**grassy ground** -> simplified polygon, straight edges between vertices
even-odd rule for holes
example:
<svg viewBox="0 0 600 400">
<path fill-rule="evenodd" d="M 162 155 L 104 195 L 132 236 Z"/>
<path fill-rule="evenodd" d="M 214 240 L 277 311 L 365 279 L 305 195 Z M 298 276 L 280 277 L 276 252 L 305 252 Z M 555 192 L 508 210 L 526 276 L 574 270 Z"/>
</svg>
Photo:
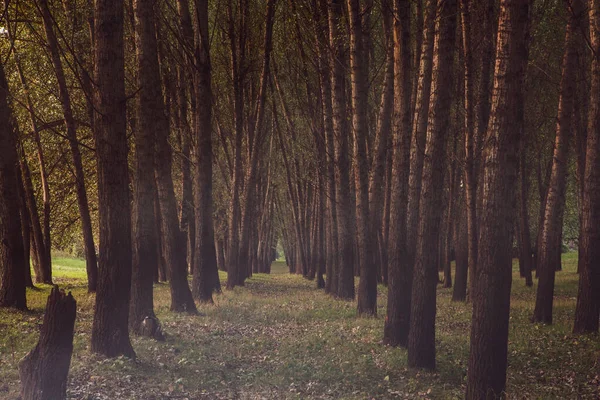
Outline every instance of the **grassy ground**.
<svg viewBox="0 0 600 400">
<path fill-rule="evenodd" d="M 136 361 L 125 359 L 104 359 L 88 352 L 93 308 L 93 296 L 86 293 L 84 264 L 79 260 L 60 258 L 54 260 L 54 274 L 60 286 L 72 291 L 78 302 L 75 342 L 68 391 L 69 399 L 306 399 L 339 399 L 425 398 L 458 399 L 464 397 L 470 323 L 470 305 L 450 302 L 451 289 L 438 289 L 437 349 L 438 369 L 434 374 L 406 369 L 406 350 L 382 346 L 381 341 L 387 289 L 379 287 L 379 318 L 356 319 L 355 304 L 332 299 L 314 288 L 315 283 L 287 274 L 283 262 L 274 263 L 272 275 L 256 275 L 243 287 L 215 296 L 215 305 L 200 307 L 205 316 L 194 317 L 170 313 L 168 285 L 160 284 L 155 286 L 155 302 L 157 314 L 168 336 L 166 342 L 160 343 L 144 338 L 131 338 L 138 357 Z M 533 310 L 535 291 L 525 286 L 516 272 L 513 285 L 509 356 L 508 397 L 519 399 L 555 399 L 600 398 L 598 358 L 600 354 L 599 337 L 575 337 L 571 333 L 577 286 L 576 256 L 569 254 L 564 257 L 564 271 L 558 273 L 555 306 L 555 324 L 551 326 L 533 325 L 528 320 Z M 41 286 L 39 290 L 28 291 L 29 313 L 0 310 L 0 398 L 16 398 L 18 394 L 18 362 L 35 344 L 49 286 Z"/>
</svg>

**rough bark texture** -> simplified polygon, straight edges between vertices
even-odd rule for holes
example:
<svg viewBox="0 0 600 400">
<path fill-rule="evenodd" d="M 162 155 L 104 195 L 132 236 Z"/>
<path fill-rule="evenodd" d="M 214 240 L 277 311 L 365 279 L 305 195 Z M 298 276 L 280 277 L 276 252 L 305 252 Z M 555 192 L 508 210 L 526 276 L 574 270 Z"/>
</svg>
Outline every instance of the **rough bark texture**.
<svg viewBox="0 0 600 400">
<path fill-rule="evenodd" d="M 394 7 L 394 88 L 393 149 L 390 210 L 388 264 L 388 295 L 387 312 L 384 330 L 384 343 L 394 346 L 407 346 L 410 316 L 410 303 L 412 283 L 412 267 L 407 260 L 407 238 L 406 217 L 408 197 L 408 172 L 410 157 L 409 153 L 411 132 L 410 127 L 411 64 L 410 41 L 410 0 L 395 0 Z"/>
<path fill-rule="evenodd" d="M 130 342 L 128 328 L 128 319 L 132 266 L 131 235 L 131 214 L 130 203 L 126 122 L 124 68 L 123 23 L 123 0 L 96 0 L 95 5 L 95 33 L 95 80 L 96 84 L 95 107 L 95 137 L 97 157 L 99 203 L 100 250 L 98 282 L 92 331 L 91 350 L 109 357 L 121 355 L 136 357 Z"/>
<path fill-rule="evenodd" d="M 599 328 L 600 302 L 600 263 L 600 227 L 598 223 L 600 216 L 600 60 L 600 0 L 591 0 L 589 6 L 590 44 L 594 52 L 592 60 L 592 81 L 590 93 L 589 114 L 585 168 L 585 173 L 583 193 L 581 238 L 579 255 L 580 259 L 580 276 L 574 327 L 574 333 L 589 333 L 598 332 Z"/>
<path fill-rule="evenodd" d="M 512 223 L 516 204 L 513 184 L 517 176 L 518 158 L 518 146 L 521 132 L 518 125 L 516 105 L 523 81 L 523 51 L 526 27 L 529 16 L 529 1 L 513 0 L 501 0 L 492 106 L 484 153 L 483 193 L 477 269 L 473 302 L 473 313 L 466 399 L 480 399 L 501 397 L 506 385 L 506 378 L 510 293 L 512 277 Z"/>
<path fill-rule="evenodd" d="M 449 110 L 452 102 L 453 75 L 457 5 L 456 0 L 445 0 L 441 5 L 438 36 L 434 53 L 434 70 L 432 78 L 431 97 L 421 192 L 417 248 L 414 269 L 410 318 L 410 328 L 408 348 L 408 365 L 412 367 L 431 369 L 435 369 L 435 337 L 436 291 L 438 280 L 439 232 L 444 232 L 441 228 L 443 211 L 443 199 L 446 151 L 448 139 L 451 135 Z"/>
<path fill-rule="evenodd" d="M 342 15 L 342 0 L 330 0 L 329 5 L 329 37 L 332 50 L 330 64 L 331 73 L 332 101 L 333 129 L 336 140 L 335 156 L 336 160 L 336 191 L 337 207 L 339 264 L 337 288 L 337 297 L 344 299 L 353 299 L 355 294 L 354 281 L 354 225 L 350 185 L 349 134 L 346 119 L 346 99 L 344 87 L 345 83 L 345 69 L 346 63 L 344 51 L 344 38 L 340 30 Z"/>
<path fill-rule="evenodd" d="M 580 30 L 579 22 L 583 13 L 583 2 L 579 0 L 572 0 L 570 5 L 569 16 L 566 33 L 558 112 L 552 170 L 545 205 L 546 205 L 544 223 L 542 230 L 541 248 L 537 250 L 538 260 L 536 267 L 539 275 L 535 309 L 532 320 L 535 322 L 552 323 L 553 300 L 556 265 L 556 252 L 561 249 L 562 216 L 565 205 L 566 184 L 568 169 L 568 157 L 570 137 L 573 129 L 572 118 L 574 113 L 577 58 L 577 36 Z"/>
<path fill-rule="evenodd" d="M 21 400 L 59 400 L 66 399 L 67 380 L 73 348 L 74 327 L 76 316 L 76 302 L 69 291 L 68 296 L 55 285 L 48 298 L 39 340 L 35 348 L 26 355 L 19 365 L 19 373 L 21 381 Z"/>
<path fill-rule="evenodd" d="M 417 242 L 422 175 L 427 133 L 432 79 L 434 43 L 438 4 L 438 0 L 428 0 L 426 4 L 425 29 L 423 44 L 423 50 L 420 56 L 419 72 L 416 96 L 414 100 L 415 106 L 412 128 L 412 134 L 410 148 L 410 166 L 408 190 L 407 227 L 407 261 L 410 265 L 414 264 Z"/>
<path fill-rule="evenodd" d="M 155 180 L 152 173 L 155 161 L 155 120 L 157 113 L 164 112 L 160 107 L 162 96 L 160 86 L 156 84 L 159 78 L 159 73 L 153 0 L 136 0 L 134 4 L 136 52 L 138 84 L 140 88 L 137 104 L 137 120 L 135 138 L 136 161 L 135 166 L 135 182 L 133 214 L 133 250 L 132 283 L 130 310 L 130 325 L 133 332 L 139 335 L 148 335 L 159 340 L 163 338 L 153 310 L 153 272 L 158 269 L 158 259 L 155 255 L 155 250 L 158 244 L 154 203 L 156 194 Z M 150 318 L 154 323 L 144 322 Z M 156 329 L 147 329 L 152 324 Z"/>
<path fill-rule="evenodd" d="M 195 54 L 194 84 L 196 101 L 195 130 L 195 135 L 197 146 L 195 153 L 195 191 L 196 207 L 195 212 L 196 218 L 195 229 L 196 227 L 193 285 L 192 283 L 194 297 L 202 302 L 212 303 L 212 292 L 220 287 L 218 275 L 216 250 L 214 242 L 212 181 L 212 130 L 211 126 L 212 104 L 210 51 L 208 20 L 208 1 L 204 0 L 196 0 L 197 32 Z"/>
<path fill-rule="evenodd" d="M 11 121 L 11 112 L 8 102 L 8 88 L 3 65 L 0 63 L 0 222 L 0 307 L 12 307 L 26 311 L 25 269 L 29 267 L 25 262 L 25 256 L 23 247 L 22 224 L 19 212 L 19 201 L 18 159 L 15 136 Z"/>
<path fill-rule="evenodd" d="M 355 156 L 354 171 L 357 196 L 357 232 L 358 258 L 360 277 L 358 292 L 358 305 L 357 310 L 359 315 L 377 315 L 377 290 L 376 265 L 373 261 L 375 256 L 374 240 L 369 228 L 369 164 L 367 154 L 368 120 L 368 93 L 367 89 L 368 73 L 366 64 L 367 54 L 364 48 L 365 38 L 363 33 L 362 20 L 366 14 L 361 13 L 360 0 L 348 0 L 347 4 L 350 23 L 350 58 L 353 114 L 352 121 L 355 140 L 354 152 Z"/>
</svg>

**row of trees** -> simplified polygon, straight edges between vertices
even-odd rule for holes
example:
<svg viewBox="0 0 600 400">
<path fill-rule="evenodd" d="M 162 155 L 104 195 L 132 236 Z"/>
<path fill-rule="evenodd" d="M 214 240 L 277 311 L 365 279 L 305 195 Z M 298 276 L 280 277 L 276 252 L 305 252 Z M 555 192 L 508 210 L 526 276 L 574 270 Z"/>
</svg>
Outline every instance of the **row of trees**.
<svg viewBox="0 0 600 400">
<path fill-rule="evenodd" d="M 28 266 L 31 258 L 37 283 L 52 283 L 51 248 L 62 248 L 74 238 L 83 243 L 90 292 L 97 292 L 91 350 L 110 356 L 134 354 L 128 331 L 160 338 L 153 310 L 152 285 L 155 280 L 170 281 L 172 311 L 196 312 L 195 300 L 208 303 L 221 287 L 216 269 L 228 270 L 227 289 L 242 285 L 255 272 L 269 272 L 274 244 L 282 242 L 291 272 L 304 275 L 333 296 L 347 300 L 358 298 L 358 315 L 377 315 L 377 282 L 389 285 L 383 342 L 408 348 L 409 366 L 435 369 L 435 320 L 438 271 L 444 271 L 443 285 L 453 288 L 453 300 L 474 303 L 467 396 L 472 399 L 501 394 L 505 387 L 513 246 L 517 242 L 522 276 L 532 286 L 532 269 L 540 276 L 533 321 L 551 323 L 555 271 L 560 268 L 560 248 L 565 239 L 579 238 L 580 285 L 574 331 L 578 333 L 597 332 L 600 308 L 595 215 L 598 204 L 598 111 L 600 6 L 596 0 L 502 1 L 438 0 L 302 0 L 283 5 L 275 0 L 211 2 L 198 0 L 159 1 L 65 0 L 61 3 L 36 2 L 4 2 L 0 88 L 0 192 L 1 198 L 0 305 L 26 309 L 25 286 L 34 284 Z M 450 263 L 457 260 L 453 283 Z M 529 188 L 537 180 L 539 196 Z"/>
</svg>

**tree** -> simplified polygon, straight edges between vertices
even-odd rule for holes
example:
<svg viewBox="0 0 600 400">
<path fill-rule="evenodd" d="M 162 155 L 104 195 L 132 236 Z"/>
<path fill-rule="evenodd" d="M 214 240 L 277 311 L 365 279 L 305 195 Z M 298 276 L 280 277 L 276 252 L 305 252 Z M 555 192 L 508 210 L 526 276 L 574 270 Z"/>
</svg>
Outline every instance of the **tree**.
<svg viewBox="0 0 600 400">
<path fill-rule="evenodd" d="M 407 346 L 409 329 L 410 313 L 410 301 L 412 286 L 412 268 L 407 259 L 407 238 L 406 217 L 408 197 L 408 171 L 410 158 L 409 154 L 410 144 L 410 123 L 411 65 L 410 42 L 410 2 L 406 0 L 394 0 L 394 102 L 393 125 L 393 148 L 392 171 L 388 263 L 388 295 L 387 312 L 384 330 L 384 343 L 394 346 Z"/>
<path fill-rule="evenodd" d="M 337 297 L 344 299 L 353 299 L 355 294 L 353 269 L 354 261 L 354 235 L 355 231 L 353 217 L 350 186 L 349 133 L 346 119 L 345 72 L 346 59 L 344 48 L 344 38 L 340 30 L 342 15 L 342 5 L 340 0 L 330 0 L 328 12 L 329 18 L 329 40 L 331 48 L 330 68 L 331 74 L 333 127 L 334 135 L 337 139 L 335 151 L 336 163 L 336 188 L 338 231 L 339 271 L 338 269 Z"/>
<path fill-rule="evenodd" d="M 408 366 L 430 369 L 435 369 L 435 336 L 436 290 L 438 282 L 439 233 L 443 214 L 443 187 L 446 164 L 446 150 L 448 139 L 451 135 L 449 110 L 452 102 L 453 75 L 457 5 L 455 0 L 444 0 L 440 5 L 439 33 L 434 52 L 434 66 L 432 79 L 429 115 L 420 201 L 420 211 L 417 247 L 414 269 L 410 318 L 410 328 L 408 340 Z"/>
<path fill-rule="evenodd" d="M 154 251 L 158 244 L 154 205 L 156 186 L 153 173 L 155 162 L 155 132 L 156 116 L 163 112 L 161 87 L 155 83 L 160 81 L 155 26 L 154 7 L 152 0 L 136 0 L 134 3 L 137 73 L 139 88 L 139 98 L 136 104 L 137 119 L 135 137 L 136 160 L 133 217 L 133 232 L 134 236 L 133 249 L 132 284 L 130 310 L 130 326 L 135 334 L 145 334 L 158 339 L 164 339 L 159 329 L 146 329 L 144 324 L 158 328 L 158 323 L 145 323 L 146 319 L 156 320 L 153 308 L 153 272 L 158 269 L 158 259 L 155 255 Z"/>
<path fill-rule="evenodd" d="M 505 389 L 506 379 L 510 294 L 512 275 L 512 224 L 515 207 L 513 183 L 517 177 L 518 147 L 521 132 L 516 121 L 517 99 L 522 88 L 524 63 L 522 49 L 529 16 L 530 1 L 501 0 L 500 10 L 492 107 L 484 152 L 483 193 L 478 257 L 473 304 L 470 353 L 468 368 L 466 399 L 473 399 L 500 397 Z"/>
<path fill-rule="evenodd" d="M 568 1 L 569 15 L 566 32 L 558 112 L 556 130 L 556 135 L 550 181 L 545 203 L 545 216 L 541 236 L 541 246 L 537 252 L 537 263 L 536 267 L 539 274 L 539 280 L 536 299 L 536 304 L 532 320 L 535 322 L 552 323 L 552 315 L 555 273 L 557 269 L 556 260 L 557 249 L 561 249 L 562 216 L 564 212 L 567 177 L 569 145 L 571 133 L 573 129 L 572 119 L 574 112 L 576 94 L 577 40 L 581 27 L 580 23 L 584 10 L 582 1 L 578 0 Z"/>
<path fill-rule="evenodd" d="M 127 155 L 128 155 L 126 126 L 124 67 L 123 20 L 124 9 L 122 0 L 96 0 L 94 17 L 95 23 L 95 79 L 96 85 L 94 118 L 98 176 L 100 241 L 99 274 L 91 342 L 92 351 L 110 357 L 121 355 L 136 357 L 130 342 L 128 330 L 128 321 L 132 267 L 131 234 L 131 217 Z"/>
<path fill-rule="evenodd" d="M 85 184 L 83 167 L 81 154 L 77 138 L 76 125 L 71 104 L 71 97 L 69 93 L 59 49 L 59 44 L 54 29 L 54 20 L 49 8 L 47 0 L 39 0 L 38 6 L 43 19 L 44 27 L 54 69 L 56 76 L 59 89 L 59 95 L 61 104 L 75 172 L 75 183 L 83 235 L 88 283 L 88 292 L 95 292 L 97 284 L 97 259 L 93 236 L 92 225 Z"/>
<path fill-rule="evenodd" d="M 197 141 L 195 178 L 196 218 L 196 228 L 194 265 L 193 286 L 195 297 L 202 302 L 212 303 L 212 292 L 220 288 L 217 265 L 213 221 L 212 172 L 212 102 L 210 48 L 208 21 L 208 1 L 196 1 L 196 19 L 197 32 L 196 36 L 194 80 L 196 103 L 195 128 L 195 136 Z"/>
<path fill-rule="evenodd" d="M 25 268 L 29 267 L 25 263 L 21 230 L 22 223 L 19 212 L 18 185 L 18 160 L 15 136 L 12 121 L 12 117 L 8 99 L 8 85 L 4 71 L 4 66 L 0 63 L 0 222 L 0 281 L 0 307 L 13 307 L 17 309 L 26 310 Z"/>
<path fill-rule="evenodd" d="M 365 16 L 361 9 L 359 0 L 348 0 L 347 4 L 350 23 L 350 58 L 353 114 L 352 119 L 355 141 L 355 182 L 357 193 L 357 214 L 358 258 L 360 273 L 360 281 L 358 291 L 358 315 L 377 315 L 377 309 L 377 272 L 374 261 L 375 253 L 373 236 L 370 230 L 369 217 L 369 166 L 367 154 L 368 119 L 368 94 L 367 90 L 368 72 L 366 62 L 365 40 L 363 33 L 362 19 Z"/>
<path fill-rule="evenodd" d="M 40 338 L 34 349 L 29 352 L 19 364 L 19 373 L 21 381 L 21 399 L 26 400 L 61 400 L 66 399 L 67 380 L 73 349 L 73 342 L 77 305 L 70 292 L 66 294 L 55 285 L 48 297 L 43 323 L 40 330 Z"/>
<path fill-rule="evenodd" d="M 579 259 L 580 276 L 575 316 L 574 333 L 589 333 L 598 332 L 599 328 L 600 308 L 600 299 L 598 295 L 600 291 L 600 270 L 598 262 L 600 247 L 600 228 L 596 222 L 600 215 L 600 102 L 598 98 L 600 91 L 600 0 L 590 0 L 589 7 L 590 42 L 593 51 L 592 60 L 588 129 L 587 133 L 584 186 L 583 190 L 582 219 Z"/>
</svg>

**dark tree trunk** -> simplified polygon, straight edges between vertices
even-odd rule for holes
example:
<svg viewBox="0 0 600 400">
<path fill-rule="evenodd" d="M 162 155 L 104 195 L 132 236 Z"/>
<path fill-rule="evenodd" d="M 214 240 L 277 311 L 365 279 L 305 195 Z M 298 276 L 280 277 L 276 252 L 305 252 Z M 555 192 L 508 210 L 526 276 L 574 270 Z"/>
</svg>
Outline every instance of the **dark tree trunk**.
<svg viewBox="0 0 600 400">
<path fill-rule="evenodd" d="M 193 292 L 195 298 L 202 302 L 212 303 L 212 292 L 220 288 L 218 274 L 216 250 L 214 240 L 212 181 L 212 136 L 211 121 L 212 111 L 211 68 L 208 17 L 208 0 L 196 0 L 196 6 L 197 18 L 194 79 L 195 95 L 196 99 L 195 134 L 197 146 L 195 153 L 195 191 L 196 207 L 195 211 L 196 219 L 195 255 L 194 259 Z"/>
<path fill-rule="evenodd" d="M 54 286 L 48 298 L 39 340 L 35 348 L 26 355 L 19 365 L 19 373 L 21 381 L 21 400 L 59 400 L 66 399 L 67 378 L 70 366 L 73 347 L 74 328 L 76 316 L 76 302 L 70 293 L 67 295 L 56 286 Z"/>
<path fill-rule="evenodd" d="M 136 153 L 133 227 L 134 237 L 133 250 L 132 283 L 129 322 L 133 332 L 139 335 L 147 335 L 158 340 L 164 340 L 163 336 L 153 309 L 153 272 L 158 269 L 158 258 L 153 254 L 158 244 L 156 228 L 156 217 L 154 204 L 156 195 L 155 179 L 152 173 L 154 169 L 157 116 L 164 112 L 160 85 L 155 84 L 160 81 L 155 25 L 155 13 L 152 0 L 135 0 L 134 4 L 137 69 L 139 96 L 137 103 L 137 130 L 135 134 L 135 145 Z"/>
<path fill-rule="evenodd" d="M 592 60 L 592 81 L 590 93 L 589 114 L 585 168 L 585 183 L 583 191 L 581 240 L 580 245 L 580 276 L 574 327 L 574 333 L 593 333 L 599 331 L 600 299 L 600 265 L 598 261 L 600 257 L 600 227 L 597 222 L 600 217 L 600 79 L 600 0 L 591 0 L 589 7 L 590 39 L 591 46 L 594 52 Z"/>
<path fill-rule="evenodd" d="M 0 63 L 0 222 L 0 307 L 12 307 L 22 310 L 26 310 L 25 268 L 30 267 L 25 262 L 25 256 L 23 247 L 22 224 L 19 212 L 19 198 L 18 159 L 15 132 L 12 125 L 12 117 L 8 101 L 8 85 L 4 71 L 4 66 Z"/>
<path fill-rule="evenodd" d="M 21 174 L 18 165 L 16 171 L 18 186 L 17 190 L 19 202 L 19 212 L 21 220 L 21 227 L 23 243 L 25 282 L 26 287 L 34 288 L 31 272 L 31 231 L 30 220 L 26 202 Z"/>
<path fill-rule="evenodd" d="M 455 275 L 452 301 L 466 301 L 467 297 L 468 262 L 468 239 L 467 224 L 465 216 L 466 214 L 466 208 L 463 206 L 457 214 L 457 219 L 454 225 L 454 234 L 455 270 Z M 464 194 L 461 199 L 464 205 Z"/>
<path fill-rule="evenodd" d="M 30 170 L 24 153 L 22 152 L 19 161 L 20 169 L 23 181 L 24 193 L 26 203 L 31 224 L 31 230 L 33 262 L 36 283 L 51 283 L 43 280 L 44 272 L 48 268 L 44 266 L 46 262 L 45 251 L 45 247 L 43 237 L 43 232 L 39 216 Z"/>
<path fill-rule="evenodd" d="M 128 330 L 128 318 L 132 270 L 131 215 L 129 186 L 128 155 L 126 124 L 124 64 L 123 21 L 124 8 L 122 0 L 95 0 L 95 79 L 96 85 L 95 108 L 95 134 L 98 176 L 100 243 L 99 272 L 91 341 L 91 351 L 110 357 L 121 355 L 136 357 L 130 342 Z"/>
<path fill-rule="evenodd" d="M 354 279 L 354 226 L 349 173 L 351 164 L 349 157 L 350 148 L 349 143 L 349 134 L 346 117 L 345 72 L 346 62 L 345 58 L 343 33 L 340 29 L 343 11 L 341 0 L 329 0 L 329 39 L 331 50 L 330 68 L 331 72 L 333 129 L 336 146 L 335 150 L 336 164 L 336 189 L 338 232 L 339 269 L 337 275 L 337 290 L 336 294 L 339 298 L 349 300 L 355 297 Z"/>
<path fill-rule="evenodd" d="M 411 76 L 410 32 L 410 0 L 394 0 L 394 70 L 395 80 L 394 84 L 393 151 L 391 183 L 388 265 L 388 294 L 387 313 L 384 330 L 384 344 L 407 347 L 410 316 L 413 269 L 407 260 L 407 239 L 406 216 L 407 212 L 410 154 L 411 118 L 410 114 Z"/>
<path fill-rule="evenodd" d="M 526 286 L 533 286 L 532 276 L 533 260 L 533 252 L 531 244 L 531 237 L 529 224 L 528 203 L 527 199 L 529 190 L 528 191 L 529 183 L 528 170 L 526 166 L 527 163 L 525 151 L 525 138 L 522 137 L 519 161 L 519 201 L 518 228 L 518 238 L 520 254 L 519 259 L 521 272 L 526 281 Z"/>
<path fill-rule="evenodd" d="M 557 270 L 556 259 L 557 250 L 560 258 L 561 244 L 562 216 L 565 205 L 568 163 L 569 144 L 571 133 L 573 128 L 572 117 L 574 113 L 577 58 L 577 36 L 580 30 L 580 22 L 584 9 L 582 0 L 573 0 L 569 6 L 569 18 L 567 26 L 558 112 L 552 170 L 545 204 L 546 206 L 544 222 L 542 229 L 541 247 L 537 252 L 538 256 L 537 269 L 539 276 L 535 310 L 532 318 L 533 322 L 552 323 L 552 316 L 555 272 Z"/>
<path fill-rule="evenodd" d="M 441 13 L 438 25 L 439 34 L 436 41 L 434 73 L 432 77 L 431 98 L 420 200 L 420 211 L 411 305 L 408 351 L 408 366 L 413 367 L 431 369 L 435 369 L 435 337 L 436 291 L 438 280 L 439 235 L 442 222 L 443 208 L 444 177 L 446 165 L 446 147 L 450 132 L 450 115 L 447 111 L 451 108 L 452 96 L 457 4 L 455 0 L 445 0 L 441 6 Z"/>
<path fill-rule="evenodd" d="M 377 309 L 377 270 L 374 261 L 376 252 L 374 246 L 375 242 L 370 228 L 369 209 L 369 163 L 367 155 L 368 119 L 368 93 L 367 89 L 368 71 L 366 64 L 367 54 L 364 48 L 365 42 L 362 23 L 362 18 L 366 15 L 361 12 L 360 0 L 348 0 L 347 5 L 350 22 L 350 58 L 353 114 L 352 121 L 355 140 L 354 154 L 355 158 L 354 169 L 357 206 L 357 230 L 358 260 L 360 275 L 358 291 L 358 306 L 357 310 L 359 315 L 377 315 Z"/>
<path fill-rule="evenodd" d="M 518 165 L 518 149 L 521 131 L 517 120 L 517 105 L 524 78 L 525 33 L 529 17 L 530 1 L 514 0 L 502 0 L 500 13 L 492 108 L 486 140 L 483 180 L 482 184 L 485 189 L 482 201 L 478 259 L 473 302 L 470 354 L 468 369 L 466 399 L 476 399 L 501 397 L 505 389 L 506 379 L 510 293 L 512 278 L 512 222 L 516 207 L 514 188 Z"/>
<path fill-rule="evenodd" d="M 407 227 L 407 262 L 411 267 L 414 263 L 416 251 L 422 176 L 430 102 L 435 34 L 438 8 L 438 0 L 427 0 L 426 7 L 425 26 L 423 50 L 420 56 L 419 74 L 416 95 L 413 100 L 415 104 L 414 117 L 412 125 L 412 134 L 410 148 L 410 166 L 408 190 Z"/>
<path fill-rule="evenodd" d="M 52 62 L 56 76 L 59 90 L 59 96 L 63 112 L 64 119 L 72 157 L 75 175 L 75 184 L 83 236 L 87 275 L 88 279 L 88 292 L 96 292 L 98 269 L 91 220 L 85 183 L 82 159 L 78 143 L 75 121 L 71 105 L 71 97 L 69 93 L 60 54 L 59 46 L 53 25 L 54 19 L 49 9 L 47 0 L 39 0 L 38 4 L 43 20 L 46 36 L 51 55 Z"/>
<path fill-rule="evenodd" d="M 373 239 L 376 255 L 373 259 L 375 264 L 378 282 L 383 282 L 384 266 L 384 262 L 387 263 L 387 249 L 383 243 L 383 237 L 382 233 L 385 198 L 386 163 L 387 153 L 392 151 L 388 147 L 391 130 L 394 94 L 394 46 L 392 24 L 392 5 L 390 0 L 383 0 L 382 9 L 386 11 L 383 15 L 384 38 L 386 47 L 385 70 L 381 99 L 379 109 L 379 116 L 376 134 L 376 142 L 373 160 L 369 202 L 370 206 L 370 234 Z"/>
</svg>

